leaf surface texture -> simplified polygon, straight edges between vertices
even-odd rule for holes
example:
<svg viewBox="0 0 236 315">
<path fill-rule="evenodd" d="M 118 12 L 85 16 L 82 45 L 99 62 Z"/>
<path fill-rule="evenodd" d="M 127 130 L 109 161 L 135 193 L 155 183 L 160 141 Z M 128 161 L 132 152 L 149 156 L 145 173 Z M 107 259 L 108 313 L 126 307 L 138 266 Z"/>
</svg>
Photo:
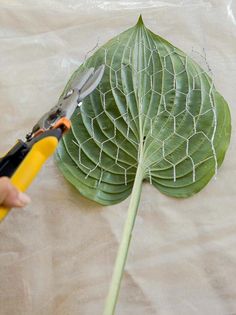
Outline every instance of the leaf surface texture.
<svg viewBox="0 0 236 315">
<path fill-rule="evenodd" d="M 56 158 L 57 164 L 64 175 L 84 196 L 101 204 L 107 205 L 117 203 L 125 199 L 131 193 L 138 165 L 142 165 L 143 173 L 143 179 L 148 181 L 164 194 L 175 197 L 188 197 L 201 190 L 216 173 L 223 160 L 229 143 L 231 130 L 229 109 L 225 100 L 216 90 L 211 78 L 201 67 L 183 52 L 159 36 L 147 29 L 140 18 L 136 25 L 111 40 L 97 50 L 72 76 L 63 93 L 67 92 L 71 80 L 85 69 L 105 64 L 105 71 L 104 76 L 97 89 L 84 100 L 82 106 L 76 110 L 72 118 L 72 128 L 63 138 L 57 151 Z"/>
</svg>

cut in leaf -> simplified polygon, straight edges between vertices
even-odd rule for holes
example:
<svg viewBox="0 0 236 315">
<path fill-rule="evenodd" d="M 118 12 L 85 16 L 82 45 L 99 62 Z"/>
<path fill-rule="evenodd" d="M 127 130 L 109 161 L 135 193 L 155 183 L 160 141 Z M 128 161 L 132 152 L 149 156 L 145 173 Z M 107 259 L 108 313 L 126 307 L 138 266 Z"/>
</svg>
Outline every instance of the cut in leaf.
<svg viewBox="0 0 236 315">
<path fill-rule="evenodd" d="M 138 165 L 142 170 L 142 178 L 147 180 L 163 193 L 175 197 L 188 197 L 199 191 L 207 184 L 223 161 L 225 153 L 229 143 L 231 130 L 229 109 L 225 100 L 216 90 L 210 77 L 200 66 L 180 50 L 162 38 L 156 35 L 146 28 L 141 18 L 136 25 L 111 40 L 95 52 L 73 75 L 70 81 L 86 68 L 93 67 L 97 68 L 100 64 L 105 64 L 105 74 L 98 88 L 84 100 L 82 105 L 74 114 L 72 120 L 72 129 L 63 138 L 58 149 L 56 157 L 60 169 L 64 175 L 84 196 L 101 204 L 107 205 L 117 203 L 125 199 L 131 193 Z M 68 91 L 69 83 L 64 92 Z"/>
</svg>

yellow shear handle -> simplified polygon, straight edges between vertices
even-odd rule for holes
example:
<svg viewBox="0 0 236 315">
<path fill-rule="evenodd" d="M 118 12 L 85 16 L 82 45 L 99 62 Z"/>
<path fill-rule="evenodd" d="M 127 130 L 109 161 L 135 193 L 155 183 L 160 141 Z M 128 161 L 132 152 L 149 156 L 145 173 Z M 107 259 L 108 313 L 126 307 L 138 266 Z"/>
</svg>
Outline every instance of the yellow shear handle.
<svg viewBox="0 0 236 315">
<path fill-rule="evenodd" d="M 45 162 L 54 152 L 58 144 L 58 139 L 53 136 L 49 136 L 40 140 L 34 144 L 32 148 L 11 178 L 11 182 L 22 192 L 26 191 L 29 186 L 36 176 Z M 0 221 L 2 221 L 9 212 L 11 210 L 6 208 L 0 207 Z"/>
</svg>

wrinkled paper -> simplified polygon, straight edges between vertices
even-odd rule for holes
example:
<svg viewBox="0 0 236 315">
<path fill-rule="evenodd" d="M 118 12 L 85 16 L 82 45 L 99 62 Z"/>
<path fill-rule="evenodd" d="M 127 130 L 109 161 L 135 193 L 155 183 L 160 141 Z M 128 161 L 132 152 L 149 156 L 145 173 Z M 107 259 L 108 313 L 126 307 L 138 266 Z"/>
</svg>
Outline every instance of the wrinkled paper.
<svg viewBox="0 0 236 315">
<path fill-rule="evenodd" d="M 0 0 L 0 87 L 1 131 L 0 152 L 4 153 L 19 138 L 23 138 L 41 115 L 54 105 L 73 71 L 98 47 L 114 36 L 134 25 L 141 12 L 146 26 L 192 56 L 197 61 L 210 68 L 216 87 L 229 103 L 231 110 L 233 127 L 236 123 L 235 94 L 236 72 L 236 3 L 232 0 L 163 0 L 131 1 L 65 0 L 61 1 L 49 0 L 36 1 L 30 0 Z M 108 289 L 118 245 L 121 235 L 129 200 L 113 206 L 103 207 L 83 198 L 63 177 L 51 158 L 28 191 L 33 202 L 23 210 L 14 209 L 0 225 L 0 315 L 88 315 L 101 314 Z M 164 196 L 148 183 L 143 185 L 142 196 L 116 314 L 121 315 L 188 315 L 192 314 L 227 315 L 236 314 L 236 158 L 235 133 L 233 128 L 231 143 L 224 162 L 217 175 L 204 190 L 189 199 L 177 200 Z"/>
</svg>

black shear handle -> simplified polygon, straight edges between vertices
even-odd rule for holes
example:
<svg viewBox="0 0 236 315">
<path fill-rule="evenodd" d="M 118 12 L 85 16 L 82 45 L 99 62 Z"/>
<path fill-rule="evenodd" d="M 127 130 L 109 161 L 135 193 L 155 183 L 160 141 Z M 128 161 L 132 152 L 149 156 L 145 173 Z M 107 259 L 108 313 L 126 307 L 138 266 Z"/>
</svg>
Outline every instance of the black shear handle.
<svg viewBox="0 0 236 315">
<path fill-rule="evenodd" d="M 0 177 L 4 176 L 11 177 L 30 151 L 33 145 L 40 140 L 46 137 L 51 136 L 55 136 L 59 141 L 62 135 L 62 132 L 60 128 L 57 129 L 49 130 L 44 132 L 30 141 L 29 142 L 25 142 L 21 140 L 18 140 L 16 144 L 6 153 L 6 155 L 1 158 L 0 159 Z"/>
<path fill-rule="evenodd" d="M 24 159 L 27 154 L 29 151 L 29 146 L 24 142 L 22 140 L 18 140 L 16 144 L 8 151 L 6 155 L 1 158 L 0 159 L 0 177 L 4 176 L 11 177 L 12 175 Z"/>
</svg>

